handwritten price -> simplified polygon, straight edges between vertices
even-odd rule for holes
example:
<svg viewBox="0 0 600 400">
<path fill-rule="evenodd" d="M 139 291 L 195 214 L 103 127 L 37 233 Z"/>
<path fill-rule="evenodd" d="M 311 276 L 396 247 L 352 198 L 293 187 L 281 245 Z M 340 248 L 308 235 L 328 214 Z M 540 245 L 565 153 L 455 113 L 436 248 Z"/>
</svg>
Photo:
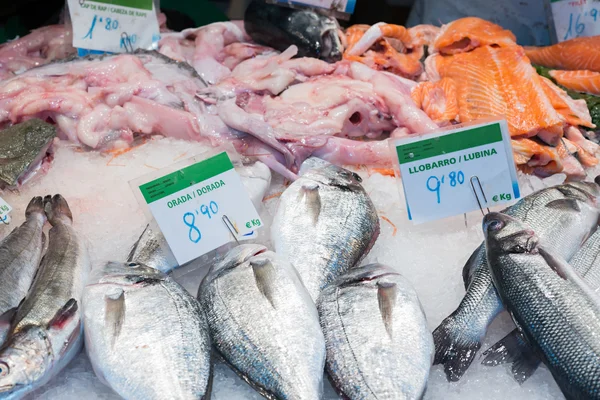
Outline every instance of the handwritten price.
<svg viewBox="0 0 600 400">
<path fill-rule="evenodd" d="M 598 9 L 593 8 L 592 10 L 586 11 L 582 13 L 570 13 L 569 18 L 569 26 L 563 38 L 565 40 L 582 35 L 584 32 L 586 27 L 585 20 L 587 18 L 589 22 L 597 22 L 599 11 L 598 13 Z"/>
<path fill-rule="evenodd" d="M 198 243 L 202 239 L 202 235 L 200 229 L 195 226 L 196 219 L 196 215 L 203 214 L 209 219 L 213 219 L 211 218 L 218 213 L 219 209 L 217 202 L 211 201 L 208 206 L 203 204 L 198 211 L 196 209 L 194 213 L 190 212 L 186 212 L 183 216 L 183 221 L 186 226 L 189 227 L 188 237 L 190 241 L 194 243 Z"/>
<path fill-rule="evenodd" d="M 446 176 L 442 174 L 441 178 L 435 176 L 431 176 L 427 179 L 426 184 L 427 189 L 432 192 L 435 192 L 437 196 L 437 203 L 440 204 L 441 200 L 441 186 L 446 182 Z M 462 171 L 457 172 L 453 171 L 448 174 L 448 178 L 450 186 L 453 187 L 464 184 L 465 177 Z"/>
</svg>

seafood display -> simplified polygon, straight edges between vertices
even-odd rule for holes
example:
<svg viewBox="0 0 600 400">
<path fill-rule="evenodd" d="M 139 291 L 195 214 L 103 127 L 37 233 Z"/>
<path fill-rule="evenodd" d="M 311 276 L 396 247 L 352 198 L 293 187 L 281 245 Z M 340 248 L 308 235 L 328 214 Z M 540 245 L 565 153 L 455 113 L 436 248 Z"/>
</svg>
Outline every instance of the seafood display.
<svg viewBox="0 0 600 400">
<path fill-rule="evenodd" d="M 329 10 L 252 0 L 241 21 L 218 22 L 181 31 L 168 30 L 165 15 L 160 13 L 161 37 L 154 49 L 78 57 L 69 24 L 43 27 L 0 46 L 0 216 L 12 213 L 12 218 L 0 218 L 0 400 L 90 398 L 139 400 L 154 399 L 353 399 L 592 399 L 599 398 L 600 333 L 600 175 L 599 156 L 600 92 L 599 37 L 576 38 L 543 48 L 523 47 L 506 27 L 471 15 L 442 25 L 340 24 Z M 438 200 L 451 201 L 450 190 L 473 190 L 482 211 L 413 226 L 392 143 L 401 138 L 428 139 L 445 129 L 500 118 L 507 122 L 506 147 L 518 169 L 513 185 L 518 200 L 502 210 L 480 182 L 482 203 L 471 175 L 458 186 L 447 176 L 436 177 Z M 181 186 L 178 165 L 210 157 L 216 152 L 227 151 L 233 166 L 261 219 L 248 222 L 225 214 L 238 199 L 213 191 L 199 194 L 205 207 L 188 211 L 185 197 L 168 204 L 174 231 L 187 241 L 185 228 L 202 232 L 189 250 L 204 249 L 191 261 L 180 265 L 166 238 L 137 192 L 137 181 L 151 175 L 156 183 L 167 169 L 174 180 L 160 184 Z M 217 248 L 205 243 L 226 227 L 231 241 Z M 253 232 L 240 232 L 240 223 Z"/>
</svg>

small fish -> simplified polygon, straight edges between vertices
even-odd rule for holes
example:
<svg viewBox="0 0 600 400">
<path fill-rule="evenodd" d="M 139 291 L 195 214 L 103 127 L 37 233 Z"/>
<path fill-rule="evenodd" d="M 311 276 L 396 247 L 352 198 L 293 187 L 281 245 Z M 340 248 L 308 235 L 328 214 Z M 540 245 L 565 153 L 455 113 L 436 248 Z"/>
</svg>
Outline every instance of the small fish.
<svg viewBox="0 0 600 400">
<path fill-rule="evenodd" d="M 0 399 L 7 400 L 20 399 L 26 394 L 46 383 L 63 369 L 79 352 L 83 344 L 80 303 L 85 281 L 90 268 L 90 263 L 86 249 L 81 238 L 72 227 L 72 215 L 66 200 L 60 195 L 44 197 L 45 212 L 52 227 L 49 233 L 48 249 L 42 260 L 32 285 L 27 295 L 16 311 L 7 339 L 0 351 Z"/>
<path fill-rule="evenodd" d="M 340 61 L 342 57 L 342 46 L 339 34 L 340 28 L 336 20 L 311 10 L 299 10 L 255 0 L 251 2 L 245 12 L 244 21 L 245 30 L 256 43 L 272 47 L 282 52 L 292 45 L 298 46 L 298 57 L 314 57 L 330 62 Z"/>
<path fill-rule="evenodd" d="M 263 246 L 249 244 L 236 247 L 227 253 L 221 261 L 212 266 L 200 286 L 198 298 L 206 314 L 214 347 L 220 356 L 231 366 L 234 371 L 267 399 L 321 399 L 325 358 L 325 341 L 320 326 L 316 307 L 291 265 Z"/>
<path fill-rule="evenodd" d="M 494 284 L 502 301 L 506 306 L 519 330 L 540 355 L 567 399 L 600 399 L 600 337 L 600 298 L 579 276 L 572 266 L 553 252 L 551 247 L 546 247 L 534 230 L 511 217 L 498 213 L 490 213 L 484 217 L 483 226 L 486 239 L 487 256 Z"/>
<path fill-rule="evenodd" d="M 443 364 L 448 380 L 453 381 L 459 380 L 469 367 L 480 347 L 488 326 L 503 308 L 492 282 L 485 251 L 484 242 L 471 256 L 463 269 L 463 277 L 467 291 L 459 307 L 434 330 L 433 334 L 436 351 L 434 364 Z M 594 183 L 579 182 L 560 185 L 544 189 L 525 197 L 502 212 L 518 219 L 536 231 L 545 243 L 553 248 L 558 255 L 569 260 L 596 227 L 600 212 L 597 198 L 600 194 L 600 187 Z"/>
<path fill-rule="evenodd" d="M 99 280 L 86 286 L 83 299 L 83 315 L 86 349 L 95 372 L 99 378 L 125 399 L 153 400 L 172 399 L 208 399 L 210 395 L 210 383 L 212 378 L 211 361 L 211 345 L 206 319 L 198 301 L 183 288 L 169 277 L 157 270 L 138 263 L 118 263 L 110 262 L 102 270 Z"/>
<path fill-rule="evenodd" d="M 45 242 L 45 236 L 43 229 L 46 219 L 42 197 L 34 197 L 28 205 L 25 213 L 26 219 L 22 225 L 12 231 L 0 244 L 0 346 L 2 345 L 10 328 L 10 323 L 17 306 L 27 294 L 39 265 L 43 253 Z"/>
<path fill-rule="evenodd" d="M 57 133 L 55 126 L 38 119 L 31 119 L 0 131 L 0 184 L 5 187 L 9 187 L 13 188 L 21 185 L 33 175 L 41 166 L 44 161 L 49 158 L 51 153 L 50 148 Z"/>
<path fill-rule="evenodd" d="M 325 337 L 327 350 L 326 369 L 334 385 L 344 398 L 351 400 L 376 399 L 421 399 L 426 388 L 434 352 L 432 336 L 416 292 L 410 283 L 392 268 L 378 264 L 371 264 L 366 266 L 350 269 L 324 290 L 319 298 L 318 307 L 321 324 Z"/>
<path fill-rule="evenodd" d="M 286 189 L 281 198 L 271 229 L 271 237 L 276 253 L 289 261 L 298 272 L 311 297 L 316 300 L 322 288 L 350 268 L 356 265 L 368 254 L 379 234 L 380 228 L 377 212 L 370 198 L 360 183 L 362 180 L 358 175 L 347 170 L 325 162 L 319 162 L 309 159 L 303 165 L 301 170 L 302 176 Z"/>
</svg>

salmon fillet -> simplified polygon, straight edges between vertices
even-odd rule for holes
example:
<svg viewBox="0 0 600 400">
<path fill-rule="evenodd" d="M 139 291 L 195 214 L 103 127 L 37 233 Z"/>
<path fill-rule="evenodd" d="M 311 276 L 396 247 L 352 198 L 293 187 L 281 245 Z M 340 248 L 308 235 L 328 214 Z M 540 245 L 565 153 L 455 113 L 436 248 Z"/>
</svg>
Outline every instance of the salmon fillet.
<svg viewBox="0 0 600 400">
<path fill-rule="evenodd" d="M 538 74 L 532 66 L 520 46 L 513 45 L 509 47 L 501 47 L 483 46 L 466 53 L 460 53 L 452 56 L 432 55 L 433 59 L 428 61 L 428 68 L 434 68 L 440 78 L 451 78 L 456 85 L 460 121 L 465 122 L 497 116 L 505 116 L 512 137 L 531 137 L 543 130 L 546 136 L 558 138 L 562 136 L 565 120 L 554 108 L 545 92 Z"/>
<path fill-rule="evenodd" d="M 444 78 L 435 82 L 428 81 L 422 82 L 411 91 L 411 96 L 419 108 L 420 108 L 436 123 L 441 126 L 449 125 L 453 121 L 460 122 L 459 117 L 459 111 L 457 99 L 457 92 L 455 84 L 453 80 L 449 78 Z"/>
<path fill-rule="evenodd" d="M 565 119 L 570 124 L 576 126 L 582 126 L 590 128 L 596 128 L 595 124 L 592 123 L 590 114 L 586 103 L 584 99 L 576 100 L 571 98 L 566 92 L 556 85 L 549 79 L 544 77 L 540 77 L 543 88 L 552 105 Z"/>
<path fill-rule="evenodd" d="M 544 47 L 525 47 L 526 54 L 530 59 L 532 63 L 544 66 L 550 68 L 569 70 L 588 70 L 600 72 L 600 36 L 576 38 L 550 46 Z"/>
<path fill-rule="evenodd" d="M 493 45 L 497 45 L 501 47 L 516 45 L 516 38 L 513 33 L 491 22 L 475 17 L 466 17 L 454 21 L 442 26 L 439 34 L 433 44 L 432 52 L 438 52 L 444 54 L 455 54 L 469 51 L 480 46 Z"/>
<path fill-rule="evenodd" d="M 600 72 L 597 72 L 586 70 L 568 71 L 562 70 L 553 70 L 549 72 L 550 76 L 556 80 L 560 84 L 575 91 L 588 93 L 596 95 L 600 95 Z"/>
</svg>

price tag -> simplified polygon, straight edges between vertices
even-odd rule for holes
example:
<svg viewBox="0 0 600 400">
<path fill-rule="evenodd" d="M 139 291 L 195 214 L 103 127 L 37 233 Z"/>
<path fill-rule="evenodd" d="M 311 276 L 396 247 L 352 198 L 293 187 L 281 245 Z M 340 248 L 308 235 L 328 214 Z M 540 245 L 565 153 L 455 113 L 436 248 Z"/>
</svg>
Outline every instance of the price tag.
<svg viewBox="0 0 600 400">
<path fill-rule="evenodd" d="M 223 152 L 215 156 L 180 169 L 138 186 L 144 200 L 148 205 L 152 214 L 165 237 L 178 263 L 182 265 L 233 240 L 232 233 L 240 240 L 250 238 L 255 230 L 264 226 L 242 182 L 226 152 Z"/>
<path fill-rule="evenodd" d="M 10 223 L 10 218 L 9 214 L 12 210 L 12 208 L 5 200 L 0 197 L 0 222 L 6 224 Z"/>
<path fill-rule="evenodd" d="M 159 27 L 153 0 L 68 0 L 68 4 L 73 28 L 73 46 L 80 49 L 78 54 L 87 53 L 90 49 L 92 54 L 99 52 L 109 52 L 114 53 L 132 51 L 139 48 L 150 49 L 155 48 L 160 37 Z"/>
<path fill-rule="evenodd" d="M 551 0 L 551 6 L 554 23 L 558 41 L 563 41 L 577 37 L 586 36 L 594 36 L 600 34 L 600 2 L 593 0 Z"/>
<path fill-rule="evenodd" d="M 420 223 L 464 213 L 479 209 L 478 197 L 482 207 L 490 207 L 510 202 L 519 198 L 520 194 L 512 152 L 510 137 L 506 121 L 497 119 L 492 121 L 460 125 L 441 132 L 400 139 L 392 141 L 393 151 L 397 158 L 406 200 L 409 219 L 416 223 Z M 481 184 L 482 195 L 477 178 Z M 477 197 L 472 188 L 477 191 Z"/>
<path fill-rule="evenodd" d="M 341 13 L 352 14 L 354 10 L 356 4 L 356 0 L 300 0 L 296 1 L 284 0 L 270 0 L 271 3 L 289 4 L 289 3 L 306 6 L 326 9 L 336 11 Z"/>
</svg>

